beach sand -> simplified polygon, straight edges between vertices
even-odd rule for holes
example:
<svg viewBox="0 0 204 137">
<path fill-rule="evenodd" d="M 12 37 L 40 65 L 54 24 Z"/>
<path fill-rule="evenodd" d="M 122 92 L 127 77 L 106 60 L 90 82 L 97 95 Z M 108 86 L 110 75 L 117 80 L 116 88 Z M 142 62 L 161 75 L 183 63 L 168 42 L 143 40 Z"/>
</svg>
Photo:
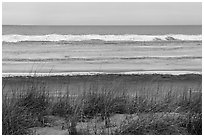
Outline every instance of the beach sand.
<svg viewBox="0 0 204 137">
<path fill-rule="evenodd" d="M 202 75 L 196 74 L 173 75 L 151 74 L 129 75 L 111 74 L 100 75 L 86 75 L 64 76 L 43 76 L 39 77 L 27 76 L 21 76 L 3 77 L 3 95 L 4 103 L 14 100 L 20 101 L 21 97 L 32 91 L 28 97 L 29 101 L 25 104 L 25 108 L 29 108 L 30 104 L 32 108 L 41 105 L 35 109 L 37 110 L 41 108 L 42 104 L 38 102 L 42 98 L 34 98 L 33 94 L 41 95 L 45 94 L 50 96 L 49 101 L 50 99 L 49 105 L 38 114 L 43 119 L 43 126 L 39 125 L 33 126 L 25 130 L 32 134 L 44 135 L 93 134 L 153 134 L 191 134 L 190 130 L 184 126 L 177 126 L 180 121 L 186 124 L 186 118 L 193 117 L 197 123 L 192 123 L 198 126 L 197 133 L 191 132 L 194 134 L 200 134 L 200 117 L 195 117 L 200 114 L 194 113 L 194 111 L 200 112 L 200 97 L 202 93 Z M 102 104 L 101 108 L 97 107 L 105 94 L 107 100 L 111 99 L 114 100 L 114 98 L 120 100 L 119 103 L 115 100 L 116 106 L 121 105 L 121 112 L 112 113 L 107 119 L 103 120 L 102 111 L 94 117 L 88 118 L 84 118 L 84 121 L 77 120 L 73 121 L 74 124 L 72 128 L 69 127 L 70 121 L 67 120 L 74 120 L 74 118 L 81 113 L 73 114 L 75 115 L 64 113 L 64 110 L 68 111 L 70 109 L 68 104 L 64 106 L 63 101 L 71 103 L 85 101 L 85 105 L 79 104 L 78 108 L 84 112 L 91 112 L 100 109 L 105 105 L 105 108 L 111 104 Z M 127 97 L 125 101 L 126 106 L 134 98 L 136 102 L 143 98 L 144 100 L 131 109 L 126 109 L 121 103 L 122 99 L 121 97 Z M 171 121 L 175 122 L 174 125 L 168 126 Z M 184 105 L 186 100 L 188 104 L 190 102 L 195 105 L 186 104 L 187 106 Z M 77 110 L 77 105 L 71 109 Z M 109 118 L 109 127 L 106 123 Z M 183 105 L 176 102 L 181 102 L 184 101 Z M 23 103 L 27 99 L 22 98 Z M 156 126 L 156 130 L 154 130 L 153 126 Z M 70 102 L 70 98 L 74 102 Z M 152 112 L 148 108 L 153 109 Z M 146 101 L 152 104 L 145 103 Z M 130 110 L 133 114 L 129 113 Z M 163 127 L 157 127 L 158 125 Z M 134 128 L 135 125 L 138 128 Z M 112 110 L 117 109 L 117 107 Z M 186 111 L 187 108 L 188 114 Z"/>
<path fill-rule="evenodd" d="M 30 87 L 34 82 L 39 84 L 39 86 L 46 86 L 46 89 L 51 93 L 60 92 L 65 94 L 68 90 L 71 95 L 75 95 L 88 91 L 90 87 L 94 85 L 100 87 L 104 86 L 109 87 L 113 87 L 124 88 L 126 93 L 131 94 L 129 95 L 142 94 L 144 91 L 154 95 L 157 89 L 165 93 L 170 90 L 180 93 L 186 90 L 198 91 L 201 92 L 202 80 L 202 76 L 198 74 L 173 75 L 152 74 L 148 74 L 132 75 L 108 74 L 110 75 L 92 75 L 60 76 L 51 76 L 33 77 L 29 76 L 3 77 L 3 84 L 4 88 L 3 93 L 7 93 L 13 90 L 20 89 L 24 90 Z"/>
</svg>

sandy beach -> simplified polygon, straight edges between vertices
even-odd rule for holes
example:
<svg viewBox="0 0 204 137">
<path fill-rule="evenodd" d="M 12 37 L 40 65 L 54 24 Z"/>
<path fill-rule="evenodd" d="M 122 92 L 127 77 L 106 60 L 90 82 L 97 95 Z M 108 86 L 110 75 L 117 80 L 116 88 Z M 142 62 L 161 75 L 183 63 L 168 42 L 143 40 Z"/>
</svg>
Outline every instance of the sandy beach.
<svg viewBox="0 0 204 137">
<path fill-rule="evenodd" d="M 202 3 L 144 3 L 140 2 L 134 3 L 122 3 L 118 2 L 102 3 L 76 3 L 40 2 L 22 3 L 3 2 L 2 11 L 3 20 L 2 31 L 2 135 L 9 135 L 202 135 L 202 12 Z"/>
<path fill-rule="evenodd" d="M 175 93 L 181 93 L 186 90 L 190 90 L 197 92 L 201 92 L 202 88 L 202 75 L 198 74 L 185 74 L 181 75 L 159 74 L 141 74 L 135 75 L 113 74 L 99 74 L 97 75 L 86 75 L 64 76 L 44 76 L 40 77 L 26 76 L 4 77 L 3 80 L 3 86 L 5 85 L 3 92 L 6 94 L 14 90 L 14 91 L 18 89 L 24 88 L 23 91 L 32 86 L 33 82 L 39 83 L 39 87 L 45 85 L 47 89 L 51 94 L 57 92 L 62 94 L 67 92 L 67 89 L 71 95 L 78 95 L 89 89 L 92 85 L 96 85 L 100 87 L 103 86 L 111 86 L 112 84 L 116 87 L 122 85 L 126 89 L 126 93 L 134 96 L 134 95 L 142 93 L 146 90 L 150 94 L 154 94 L 159 87 L 164 93 L 171 90 Z M 149 92 L 148 89 L 154 90 Z"/>
<path fill-rule="evenodd" d="M 15 111 L 12 113 L 21 113 L 21 108 L 24 111 L 34 111 L 31 118 L 29 114 L 23 115 L 17 115 L 12 118 L 19 120 L 15 122 L 23 122 L 30 121 L 26 124 L 27 128 L 23 129 L 15 134 L 54 135 L 83 134 L 104 134 L 102 135 L 116 134 L 191 134 L 186 127 L 186 118 L 190 119 L 196 126 L 196 133 L 193 129 L 193 134 L 198 134 L 200 133 L 200 118 L 202 86 L 202 75 L 198 74 L 171 75 L 165 74 L 145 74 L 135 75 L 113 74 L 99 74 L 97 75 L 86 75 L 64 76 L 43 76 L 39 77 L 33 76 L 21 76 L 3 77 L 3 81 L 2 86 L 3 90 L 3 109 L 7 111 L 3 112 L 3 116 L 8 115 L 9 111 Z M 169 129 L 169 123 L 163 124 L 161 130 L 156 125 L 165 120 L 171 120 L 173 129 Z M 183 125 L 177 126 L 177 123 L 183 123 Z M 37 122 L 33 117 L 38 117 Z M 7 104 L 13 104 L 11 103 L 17 104 L 13 106 Z M 13 121 L 13 125 L 18 124 Z M 133 123 L 139 123 L 138 125 L 134 125 Z M 154 122 L 149 125 L 150 121 Z M 5 124 L 7 119 L 4 119 Z"/>
</svg>

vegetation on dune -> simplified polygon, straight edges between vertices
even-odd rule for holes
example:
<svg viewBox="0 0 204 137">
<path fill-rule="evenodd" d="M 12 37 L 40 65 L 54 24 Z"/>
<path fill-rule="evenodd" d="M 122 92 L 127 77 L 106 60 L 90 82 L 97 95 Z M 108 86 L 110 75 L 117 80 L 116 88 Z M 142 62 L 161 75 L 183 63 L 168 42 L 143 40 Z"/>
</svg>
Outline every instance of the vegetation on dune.
<svg viewBox="0 0 204 137">
<path fill-rule="evenodd" d="M 111 124 L 111 117 L 117 114 L 132 115 L 137 115 L 137 119 L 126 119 L 114 130 L 114 134 L 136 134 L 134 135 L 153 134 L 155 135 L 160 134 L 202 134 L 202 92 L 193 92 L 190 88 L 178 94 L 169 89 L 165 91 L 158 90 L 158 88 L 150 89 L 165 95 L 161 96 L 152 96 L 148 88 L 149 85 L 143 89 L 144 94 L 140 95 L 136 94 L 133 96 L 126 93 L 126 88 L 123 83 L 117 81 L 104 86 L 100 86 L 96 83 L 90 86 L 88 90 L 76 96 L 71 96 L 68 88 L 66 93 L 60 93 L 50 94 L 45 85 L 37 83 L 34 80 L 30 87 L 25 89 L 16 89 L 11 92 L 11 94 L 3 92 L 2 103 L 2 132 L 4 135 L 9 134 L 9 135 L 16 134 L 31 134 L 29 129 L 35 127 L 43 127 L 47 126 L 47 121 L 46 116 L 53 116 L 65 118 L 67 125 L 63 127 L 68 130 L 70 134 L 97 134 L 97 132 L 93 133 L 90 133 L 87 128 L 87 132 L 80 133 L 76 128 L 78 123 L 85 123 L 88 121 L 98 118 L 105 122 L 105 128 L 112 130 Z"/>
</svg>

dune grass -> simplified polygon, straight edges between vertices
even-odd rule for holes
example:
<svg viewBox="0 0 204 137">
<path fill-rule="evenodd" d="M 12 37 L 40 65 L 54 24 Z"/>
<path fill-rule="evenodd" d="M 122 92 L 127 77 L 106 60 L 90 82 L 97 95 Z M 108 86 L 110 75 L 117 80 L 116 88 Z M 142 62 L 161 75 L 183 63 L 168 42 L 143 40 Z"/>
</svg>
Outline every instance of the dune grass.
<svg viewBox="0 0 204 137">
<path fill-rule="evenodd" d="M 144 94 L 138 95 L 139 94 L 131 95 L 126 93 L 127 88 L 124 83 L 116 81 L 100 87 L 96 82 L 83 92 L 75 96 L 71 95 L 68 88 L 67 89 L 66 93 L 58 93 L 51 94 L 47 89 L 47 85 L 41 83 L 44 82 L 37 82 L 33 80 L 29 87 L 25 89 L 24 88 L 11 90 L 11 93 L 3 93 L 2 104 L 2 132 L 4 135 L 21 134 L 29 134 L 29 128 L 36 127 L 42 127 L 46 126 L 46 121 L 45 116 L 50 115 L 57 116 L 65 118 L 68 124 L 68 129 L 70 134 L 82 134 L 76 131 L 77 122 L 85 122 L 88 120 L 100 117 L 102 121 L 105 121 L 105 127 L 109 128 L 110 121 L 110 117 L 116 114 L 125 114 L 129 115 L 134 114 L 138 114 L 138 119 L 134 120 L 126 121 L 126 124 L 121 124 L 114 134 L 138 134 L 136 135 L 150 134 L 202 134 L 202 92 L 194 92 L 190 89 L 180 92 L 180 94 L 174 92 L 170 89 L 164 91 L 158 90 L 158 86 L 150 91 L 147 84 L 143 89 Z M 151 92 L 162 92 L 156 94 L 163 94 L 163 96 L 152 96 Z"/>
</svg>

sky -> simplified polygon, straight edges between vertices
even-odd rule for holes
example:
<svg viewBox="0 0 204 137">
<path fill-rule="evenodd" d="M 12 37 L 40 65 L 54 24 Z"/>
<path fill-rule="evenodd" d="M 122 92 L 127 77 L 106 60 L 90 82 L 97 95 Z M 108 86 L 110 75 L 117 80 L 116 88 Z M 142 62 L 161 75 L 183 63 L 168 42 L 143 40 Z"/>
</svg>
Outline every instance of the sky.
<svg viewBox="0 0 204 137">
<path fill-rule="evenodd" d="M 12 2 L 3 2 L 2 11 L 2 19 L 3 25 L 202 25 L 202 2 L 192 3 L 187 2 L 185 3 L 180 3 L 176 2 L 172 3 L 160 3 L 156 2 L 152 3 L 148 2 L 143 3 L 133 2 L 134 3 L 126 2 L 112 2 L 104 3 L 98 2 L 94 3 L 86 2 L 84 3 L 80 2 L 74 3 L 66 2 L 62 3 L 62 2 L 57 3 L 51 2 L 27 2 L 20 2 L 16 3 Z"/>
</svg>

